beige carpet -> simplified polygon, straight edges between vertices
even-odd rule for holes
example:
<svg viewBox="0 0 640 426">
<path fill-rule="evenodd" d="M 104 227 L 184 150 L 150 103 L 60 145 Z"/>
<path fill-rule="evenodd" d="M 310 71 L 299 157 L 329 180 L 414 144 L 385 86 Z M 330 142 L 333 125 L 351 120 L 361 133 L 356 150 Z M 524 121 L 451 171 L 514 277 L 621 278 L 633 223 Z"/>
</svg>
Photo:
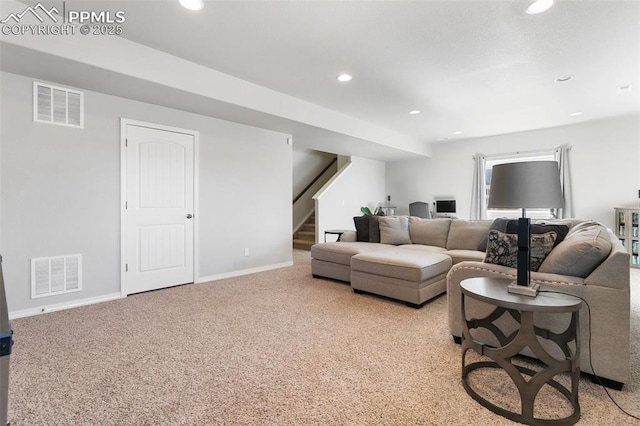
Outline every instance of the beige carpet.
<svg viewBox="0 0 640 426">
<path fill-rule="evenodd" d="M 293 267 L 199 285 L 191 285 L 127 297 L 127 299 L 12 321 L 16 342 L 11 359 L 9 419 L 12 425 L 304 425 L 349 425 L 512 424 L 483 408 L 466 394 L 460 382 L 460 351 L 447 332 L 446 296 L 439 297 L 418 311 L 381 298 L 354 294 L 347 284 L 311 278 L 308 253 L 296 251 Z M 581 424 L 615 425 L 640 423 L 625 417 L 608 399 L 603 389 L 584 379 L 580 381 Z M 610 391 L 622 406 L 640 415 L 640 270 L 633 271 L 632 351 L 633 380 L 622 392 Z M 488 379 L 485 389 L 506 405 L 510 405 L 502 381 Z M 552 393 L 539 408 L 546 417 L 564 409 Z"/>
</svg>

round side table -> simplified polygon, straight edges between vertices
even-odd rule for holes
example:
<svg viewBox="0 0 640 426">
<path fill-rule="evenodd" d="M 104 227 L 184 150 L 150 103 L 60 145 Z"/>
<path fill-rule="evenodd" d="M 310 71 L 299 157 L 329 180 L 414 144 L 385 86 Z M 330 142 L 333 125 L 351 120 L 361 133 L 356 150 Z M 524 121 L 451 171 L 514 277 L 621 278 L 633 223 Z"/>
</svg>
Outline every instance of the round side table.
<svg viewBox="0 0 640 426">
<path fill-rule="evenodd" d="M 512 294 L 506 290 L 511 280 L 488 278 L 472 278 L 461 281 L 461 299 L 463 319 L 462 330 L 462 382 L 465 389 L 472 398 L 488 409 L 511 420 L 531 425 L 554 424 L 574 424 L 580 419 L 580 409 L 578 397 L 580 341 L 579 334 L 579 311 L 583 302 L 575 296 L 555 293 L 542 293 L 535 297 Z M 519 391 L 521 402 L 521 412 L 510 411 L 496 405 L 485 398 L 472 388 L 468 380 L 470 372 L 483 368 L 502 368 L 509 376 Z M 534 403 L 539 391 L 546 384 L 550 385 L 568 400 L 573 409 L 572 415 L 559 419 L 544 419 L 534 417 Z M 571 313 L 571 321 L 567 329 L 560 334 L 534 326 L 534 315 L 536 313 Z M 465 296 L 495 306 L 495 310 L 483 319 L 466 319 Z M 545 364 L 543 368 L 537 371 L 513 364 L 511 359 L 527 347 Z M 489 330 L 496 338 L 500 347 L 492 347 L 473 339 L 469 329 L 482 328 Z M 519 329 L 506 336 L 494 322 L 505 314 L 509 315 L 519 323 Z M 562 351 L 566 358 L 558 359 L 549 354 L 539 342 L 538 337 L 553 341 Z M 481 355 L 488 357 L 492 361 L 481 361 L 465 364 L 466 354 L 470 349 Z M 568 371 L 571 378 L 571 390 L 555 380 L 555 375 Z M 570 347 L 570 342 L 574 342 L 575 350 Z M 526 381 L 523 375 L 531 377 Z"/>
<path fill-rule="evenodd" d="M 341 238 L 344 233 L 349 231 L 350 230 L 336 229 L 334 230 L 325 230 L 324 233 L 324 242 L 326 242 L 326 239 L 327 235 L 337 235 L 337 239 L 336 242 L 340 242 Z"/>
</svg>

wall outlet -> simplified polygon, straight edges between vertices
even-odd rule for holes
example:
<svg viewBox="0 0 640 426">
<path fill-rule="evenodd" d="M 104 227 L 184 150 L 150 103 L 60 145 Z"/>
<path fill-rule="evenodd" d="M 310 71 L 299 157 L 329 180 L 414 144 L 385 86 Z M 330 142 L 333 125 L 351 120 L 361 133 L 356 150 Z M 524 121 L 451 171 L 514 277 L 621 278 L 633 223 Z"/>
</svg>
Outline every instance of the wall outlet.
<svg viewBox="0 0 640 426">
<path fill-rule="evenodd" d="M 244 256 L 247 257 L 251 254 L 250 253 L 249 248 L 245 248 L 244 251 Z"/>
</svg>

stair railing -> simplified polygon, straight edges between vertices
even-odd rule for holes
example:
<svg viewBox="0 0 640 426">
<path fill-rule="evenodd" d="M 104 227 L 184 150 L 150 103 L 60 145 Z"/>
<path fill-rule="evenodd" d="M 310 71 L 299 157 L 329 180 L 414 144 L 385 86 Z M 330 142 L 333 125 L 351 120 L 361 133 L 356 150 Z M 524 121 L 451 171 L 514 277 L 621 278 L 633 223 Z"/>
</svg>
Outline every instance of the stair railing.
<svg viewBox="0 0 640 426">
<path fill-rule="evenodd" d="M 337 162 L 337 157 L 336 157 L 303 189 L 293 200 L 292 204 L 295 204 L 313 185 L 320 179 L 323 174 Z"/>
</svg>

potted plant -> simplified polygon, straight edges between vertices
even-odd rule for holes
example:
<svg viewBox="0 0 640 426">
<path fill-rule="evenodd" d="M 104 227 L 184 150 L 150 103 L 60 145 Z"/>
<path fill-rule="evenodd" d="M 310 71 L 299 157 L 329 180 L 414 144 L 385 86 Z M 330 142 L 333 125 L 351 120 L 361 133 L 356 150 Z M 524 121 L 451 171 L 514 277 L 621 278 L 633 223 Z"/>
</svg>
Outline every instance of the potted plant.
<svg viewBox="0 0 640 426">
<path fill-rule="evenodd" d="M 377 206 L 372 214 L 371 210 L 368 207 L 364 206 L 359 210 L 363 213 L 363 216 L 385 216 L 385 214 L 381 207 L 382 206 Z"/>
</svg>

